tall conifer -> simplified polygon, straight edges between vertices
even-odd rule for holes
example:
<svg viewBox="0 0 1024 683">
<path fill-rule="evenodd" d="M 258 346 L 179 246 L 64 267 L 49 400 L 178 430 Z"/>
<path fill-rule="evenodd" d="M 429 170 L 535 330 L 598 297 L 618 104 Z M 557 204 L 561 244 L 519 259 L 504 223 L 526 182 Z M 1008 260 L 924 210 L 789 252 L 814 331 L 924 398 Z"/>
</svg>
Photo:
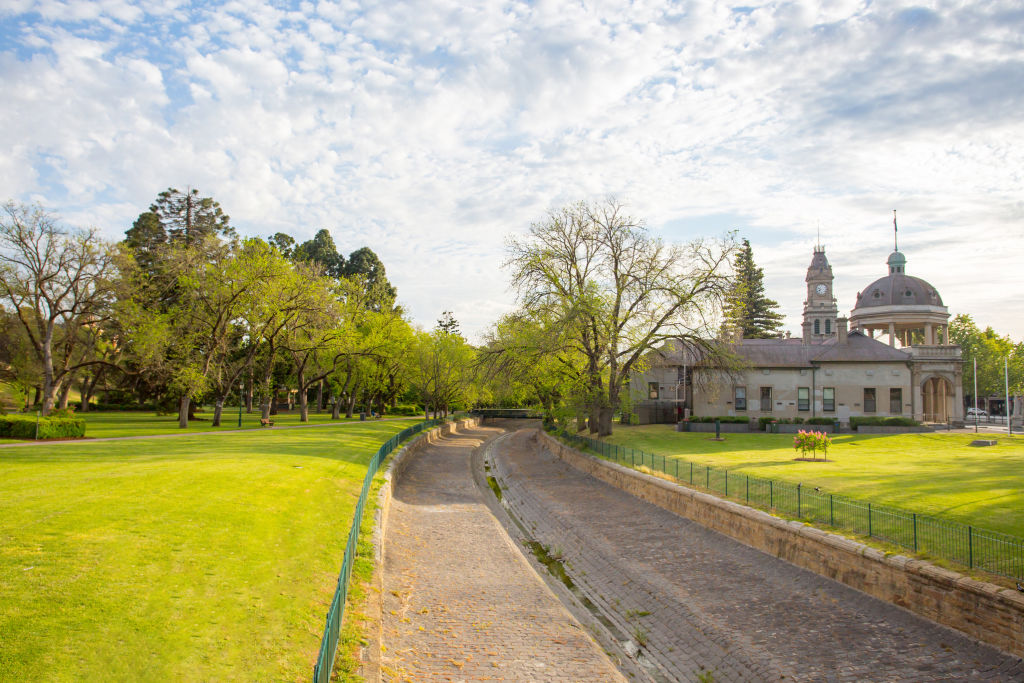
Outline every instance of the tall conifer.
<svg viewBox="0 0 1024 683">
<path fill-rule="evenodd" d="M 772 338 L 779 335 L 784 317 L 778 310 L 779 306 L 777 302 L 766 297 L 763 282 L 763 269 L 756 265 L 749 240 L 744 239 L 734 261 L 735 279 L 726 302 L 725 315 L 728 324 L 741 326 L 744 338 Z"/>
</svg>

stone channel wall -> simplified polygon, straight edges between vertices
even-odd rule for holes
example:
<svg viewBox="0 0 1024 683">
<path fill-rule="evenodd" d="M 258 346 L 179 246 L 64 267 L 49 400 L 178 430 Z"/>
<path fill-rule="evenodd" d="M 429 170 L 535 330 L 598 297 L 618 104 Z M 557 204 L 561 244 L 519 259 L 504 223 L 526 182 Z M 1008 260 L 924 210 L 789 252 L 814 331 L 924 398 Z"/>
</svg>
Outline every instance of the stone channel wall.
<svg viewBox="0 0 1024 683">
<path fill-rule="evenodd" d="M 1015 655 L 1024 656 L 1024 593 L 976 580 L 926 562 L 899 555 L 889 555 L 853 540 L 793 521 L 783 520 L 758 510 L 673 483 L 576 451 L 538 429 L 542 445 L 567 463 L 642 499 L 788 562 L 836 580 L 875 597 L 895 604 Z"/>
<path fill-rule="evenodd" d="M 365 681 L 381 681 L 380 663 L 382 636 L 382 590 L 384 540 L 390 506 L 395 487 L 406 469 L 419 451 L 443 437 L 463 429 L 476 426 L 480 423 L 480 418 L 469 418 L 455 422 L 443 424 L 419 435 L 407 443 L 392 456 L 384 474 L 385 480 L 378 493 L 374 524 L 373 539 L 375 554 L 375 566 L 371 590 L 365 607 L 366 615 L 374 630 L 368 639 L 369 643 L 361 649 L 359 674 Z"/>
</svg>

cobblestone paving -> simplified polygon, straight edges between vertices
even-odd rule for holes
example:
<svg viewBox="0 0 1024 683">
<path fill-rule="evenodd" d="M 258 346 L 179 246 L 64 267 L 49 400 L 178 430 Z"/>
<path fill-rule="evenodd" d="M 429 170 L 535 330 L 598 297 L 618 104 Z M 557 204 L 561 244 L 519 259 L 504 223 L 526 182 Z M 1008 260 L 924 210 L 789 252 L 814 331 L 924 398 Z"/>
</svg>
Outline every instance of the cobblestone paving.
<svg viewBox="0 0 1024 683">
<path fill-rule="evenodd" d="M 653 680 L 773 681 L 1024 681 L 1023 662 L 901 609 L 757 551 L 588 476 L 539 449 L 532 432 L 521 431 L 495 440 L 487 456 L 504 491 L 503 504 L 537 539 L 563 558 L 569 576 L 618 628 L 639 643 Z"/>
<path fill-rule="evenodd" d="M 502 432 L 494 428 L 480 427 L 456 433 L 418 454 L 396 488 L 385 533 L 382 673 L 385 681 L 445 680 L 574 681 L 624 681 L 611 662 L 535 573 L 488 508 L 471 475 L 471 452 Z"/>
</svg>

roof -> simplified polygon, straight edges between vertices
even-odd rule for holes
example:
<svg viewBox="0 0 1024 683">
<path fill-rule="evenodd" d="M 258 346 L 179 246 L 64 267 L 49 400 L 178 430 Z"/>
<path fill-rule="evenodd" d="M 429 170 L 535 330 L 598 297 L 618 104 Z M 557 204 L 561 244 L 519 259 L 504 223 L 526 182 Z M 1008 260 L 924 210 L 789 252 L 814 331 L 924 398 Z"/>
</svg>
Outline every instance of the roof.
<svg viewBox="0 0 1024 683">
<path fill-rule="evenodd" d="M 745 339 L 733 348 L 738 356 L 754 367 L 811 367 L 820 363 L 841 362 L 906 362 L 910 360 L 910 354 L 873 339 L 857 331 L 849 332 L 846 344 L 839 344 L 837 338 L 830 338 L 822 342 L 806 344 L 800 339 Z"/>
<path fill-rule="evenodd" d="M 881 306 L 943 306 L 942 300 L 937 291 L 931 284 L 924 280 L 901 272 L 894 272 L 887 276 L 874 281 L 858 294 L 855 309 L 860 309 Z"/>
</svg>

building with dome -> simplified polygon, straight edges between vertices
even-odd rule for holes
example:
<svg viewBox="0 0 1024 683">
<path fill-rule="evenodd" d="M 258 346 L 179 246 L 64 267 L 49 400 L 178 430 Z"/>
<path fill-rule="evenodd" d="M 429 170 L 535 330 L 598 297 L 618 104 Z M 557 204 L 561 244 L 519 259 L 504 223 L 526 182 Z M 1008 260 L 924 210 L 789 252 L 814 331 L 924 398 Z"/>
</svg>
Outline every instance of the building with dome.
<svg viewBox="0 0 1024 683">
<path fill-rule="evenodd" d="M 896 248 L 887 259 L 888 274 L 859 291 L 849 318 L 840 316 L 832 268 L 821 245 L 814 248 L 807 274 L 801 338 L 745 339 L 737 335 L 728 341 L 743 367 L 729 372 L 702 368 L 699 359 L 669 344 L 652 354 L 649 370 L 632 378 L 633 411 L 640 423 L 673 422 L 679 415 L 768 417 L 782 419 L 830 417 L 843 423 L 856 416 L 905 417 L 928 423 L 959 424 L 963 422 L 962 370 L 961 349 L 948 340 L 949 313 L 935 287 L 925 280 L 906 274 L 907 257 Z"/>
</svg>

